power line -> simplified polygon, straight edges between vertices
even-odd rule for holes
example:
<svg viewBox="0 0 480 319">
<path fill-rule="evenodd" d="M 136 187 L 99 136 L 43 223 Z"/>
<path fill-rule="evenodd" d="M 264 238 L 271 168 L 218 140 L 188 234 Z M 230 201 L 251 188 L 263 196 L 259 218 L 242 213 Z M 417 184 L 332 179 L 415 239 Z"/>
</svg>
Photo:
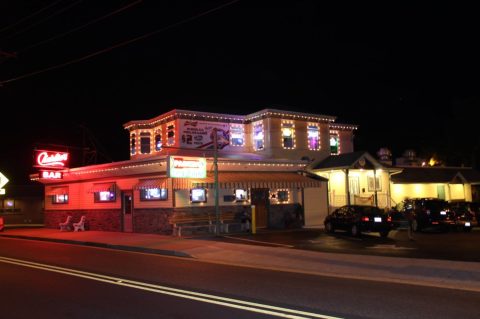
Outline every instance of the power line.
<svg viewBox="0 0 480 319">
<path fill-rule="evenodd" d="M 44 7 L 37 11 L 21 19 L 16 22 L 1 29 L 0 28 L 0 33 L 4 31 L 12 28 L 33 17 L 37 15 L 51 7 L 59 3 L 64 0 L 58 0 L 45 7 Z"/>
<path fill-rule="evenodd" d="M 7 40 L 15 37 L 23 33 L 28 31 L 34 27 L 45 22 L 58 15 L 68 10 L 82 2 L 83 2 L 83 0 L 79 0 L 75 2 L 74 2 L 67 6 L 61 9 L 54 12 L 50 15 L 36 22 L 25 28 L 13 33 L 12 34 L 8 36 L 3 38 L 3 40 Z"/>
<path fill-rule="evenodd" d="M 113 50 L 130 44 L 147 38 L 154 35 L 189 22 L 224 8 L 233 4 L 241 0 L 234 0 L 198 14 L 154 31 L 145 34 L 125 41 L 121 42 L 117 44 L 75 59 L 59 64 L 43 69 L 39 70 L 6 80 L 0 81 L 0 86 L 29 77 L 33 76 L 53 70 L 62 68 L 73 64 L 78 63 L 91 58 Z"/>
<path fill-rule="evenodd" d="M 143 0 L 138 0 L 127 5 L 109 13 L 105 15 L 92 20 L 82 25 L 65 32 L 61 33 L 57 35 L 34 44 L 17 51 L 17 53 L 23 53 L 36 47 L 58 39 L 87 27 L 124 11 L 138 4 L 143 2 Z"/>
</svg>

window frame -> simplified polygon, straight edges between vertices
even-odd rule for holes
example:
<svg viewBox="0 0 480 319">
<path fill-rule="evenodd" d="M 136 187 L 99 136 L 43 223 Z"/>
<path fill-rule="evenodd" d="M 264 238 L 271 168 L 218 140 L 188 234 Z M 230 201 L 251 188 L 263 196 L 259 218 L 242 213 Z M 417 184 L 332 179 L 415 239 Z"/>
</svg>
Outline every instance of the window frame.
<svg viewBox="0 0 480 319">
<path fill-rule="evenodd" d="M 144 201 L 148 202 L 153 201 L 164 201 L 168 200 L 168 188 L 154 188 L 152 189 L 156 189 L 160 190 L 160 198 L 145 198 L 144 194 L 150 190 L 151 188 L 149 189 L 140 189 L 139 195 L 140 199 L 140 201 Z M 163 198 L 162 194 L 162 190 L 165 190 L 165 195 Z"/>
</svg>

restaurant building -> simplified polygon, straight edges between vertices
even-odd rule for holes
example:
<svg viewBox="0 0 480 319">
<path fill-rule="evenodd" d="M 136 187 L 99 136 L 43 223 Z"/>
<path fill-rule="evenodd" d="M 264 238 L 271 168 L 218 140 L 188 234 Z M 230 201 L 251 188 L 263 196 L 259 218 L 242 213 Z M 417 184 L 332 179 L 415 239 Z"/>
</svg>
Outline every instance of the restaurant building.
<svg viewBox="0 0 480 319">
<path fill-rule="evenodd" d="M 171 218 L 177 214 L 199 214 L 207 212 L 233 213 L 241 220 L 243 216 L 251 214 L 251 205 L 255 206 L 257 227 L 282 228 L 321 225 L 328 211 L 328 199 L 327 180 L 306 171 L 306 167 L 311 163 L 328 157 L 353 151 L 353 132 L 357 126 L 334 123 L 335 117 L 322 115 L 267 109 L 248 115 L 234 115 L 183 110 L 176 109 L 151 119 L 131 121 L 123 125 L 129 133 L 129 145 L 130 159 L 126 161 L 64 169 L 48 174 L 31 174 L 32 179 L 45 184 L 45 226 L 55 228 L 71 214 L 75 222 L 85 214 L 89 229 L 96 230 L 172 234 Z M 215 172 L 218 177 L 218 205 L 215 199 Z"/>
</svg>

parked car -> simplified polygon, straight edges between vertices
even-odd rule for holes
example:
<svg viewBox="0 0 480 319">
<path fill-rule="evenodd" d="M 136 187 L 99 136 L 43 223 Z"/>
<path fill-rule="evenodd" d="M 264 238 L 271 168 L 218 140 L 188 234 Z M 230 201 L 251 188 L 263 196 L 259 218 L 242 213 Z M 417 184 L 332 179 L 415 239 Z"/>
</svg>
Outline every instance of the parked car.
<svg viewBox="0 0 480 319">
<path fill-rule="evenodd" d="M 391 217 L 387 215 L 384 211 L 374 206 L 348 205 L 339 208 L 334 211 L 325 218 L 324 223 L 326 231 L 332 233 L 336 230 L 342 230 L 349 231 L 354 236 L 358 236 L 363 232 L 379 232 L 382 237 L 386 237 L 392 228 Z"/>
<path fill-rule="evenodd" d="M 469 202 L 464 201 L 462 202 L 450 202 L 449 204 L 450 210 L 454 213 L 456 224 L 458 228 L 462 228 L 466 231 L 468 231 L 474 226 L 480 226 L 479 222 L 480 220 L 480 207 L 479 203 Z"/>
<path fill-rule="evenodd" d="M 413 231 L 416 232 L 428 228 L 441 228 L 448 231 L 453 226 L 455 226 L 455 220 L 453 212 L 451 212 L 446 201 L 436 198 L 415 198 L 413 199 L 406 199 L 398 207 L 399 212 L 404 214 L 410 222 Z"/>
</svg>

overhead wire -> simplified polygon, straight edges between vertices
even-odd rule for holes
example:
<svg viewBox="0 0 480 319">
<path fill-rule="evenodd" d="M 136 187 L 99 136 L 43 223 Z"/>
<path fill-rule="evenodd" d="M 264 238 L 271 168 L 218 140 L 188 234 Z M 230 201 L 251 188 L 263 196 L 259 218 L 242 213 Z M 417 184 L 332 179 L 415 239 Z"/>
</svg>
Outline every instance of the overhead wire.
<svg viewBox="0 0 480 319">
<path fill-rule="evenodd" d="M 89 26 L 96 23 L 122 12 L 138 4 L 143 2 L 143 0 L 138 0 L 122 7 L 107 14 L 92 20 L 80 26 L 76 27 L 72 29 L 56 35 L 50 38 L 46 39 L 17 51 L 17 54 L 23 53 L 34 48 L 50 42 L 56 40 L 72 33 L 76 32 Z"/>
<path fill-rule="evenodd" d="M 60 9 L 56 11 L 44 18 L 26 27 L 3 38 L 2 40 L 8 40 L 18 36 L 19 35 L 26 32 L 39 25 L 62 13 L 68 10 L 82 2 L 84 1 L 82 0 L 77 0 L 69 5 Z"/>
<path fill-rule="evenodd" d="M 59 0 L 54 2 L 27 16 L 21 19 L 14 23 L 0 29 L 0 33 L 9 29 L 10 29 L 39 14 L 53 6 L 65 0 Z"/>
<path fill-rule="evenodd" d="M 192 21 L 199 18 L 217 11 L 234 4 L 241 0 L 234 0 L 218 6 L 185 19 L 179 21 L 162 28 L 155 30 L 134 38 L 121 42 L 114 45 L 94 52 L 72 60 L 59 64 L 39 70 L 22 75 L 17 77 L 6 80 L 0 81 L 0 86 L 29 77 L 33 76 L 53 70 L 62 68 L 73 64 L 78 63 L 99 55 L 109 52 L 113 50 L 130 44 L 147 38 L 157 34 Z"/>
</svg>

